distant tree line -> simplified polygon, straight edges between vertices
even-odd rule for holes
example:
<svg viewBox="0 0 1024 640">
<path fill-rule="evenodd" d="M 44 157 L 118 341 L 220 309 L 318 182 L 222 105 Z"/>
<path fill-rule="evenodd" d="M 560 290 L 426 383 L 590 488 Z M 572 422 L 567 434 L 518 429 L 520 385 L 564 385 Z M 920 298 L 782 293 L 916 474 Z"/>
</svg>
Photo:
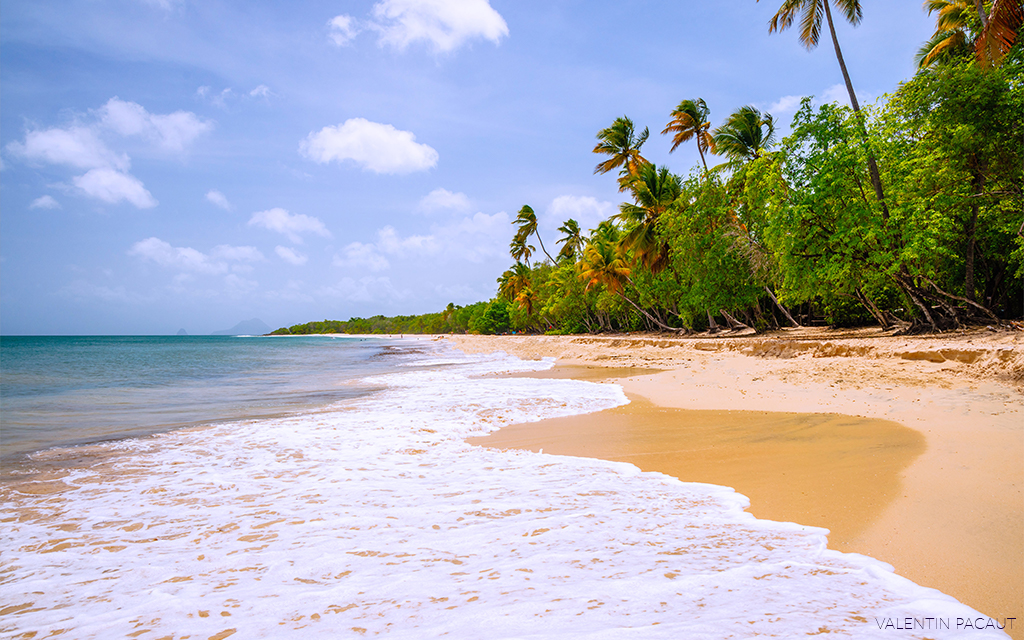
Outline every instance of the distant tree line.
<svg viewBox="0 0 1024 640">
<path fill-rule="evenodd" d="M 310 322 L 277 329 L 269 335 L 302 335 L 335 333 L 344 334 L 374 334 L 379 335 L 412 334 L 473 333 L 488 334 L 505 333 L 512 330 L 509 314 L 509 306 L 503 299 L 489 302 L 480 302 L 465 306 L 451 304 L 442 312 L 418 315 L 387 317 L 380 315 L 367 318 L 352 318 L 347 321 L 329 320 Z"/>
</svg>

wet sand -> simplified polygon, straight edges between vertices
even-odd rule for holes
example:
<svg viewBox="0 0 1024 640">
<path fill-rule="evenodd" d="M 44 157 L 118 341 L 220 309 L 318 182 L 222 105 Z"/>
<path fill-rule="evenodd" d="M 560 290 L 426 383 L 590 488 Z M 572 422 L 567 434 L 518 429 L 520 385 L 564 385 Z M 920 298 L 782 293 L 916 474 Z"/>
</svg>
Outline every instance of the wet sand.
<svg viewBox="0 0 1024 640">
<path fill-rule="evenodd" d="M 911 345 L 913 357 L 866 358 L 849 349 L 844 356 L 753 357 L 697 341 L 679 346 L 581 344 L 581 338 L 497 341 L 475 336 L 452 342 L 471 351 L 502 350 L 524 357 L 559 356 L 559 366 L 543 375 L 600 380 L 602 364 L 615 367 L 604 377 L 624 386 L 632 405 L 596 414 L 509 427 L 472 443 L 626 461 L 685 480 L 730 485 L 751 499 L 750 512 L 760 517 L 830 528 L 829 547 L 859 553 L 891 563 L 900 575 L 951 595 L 992 618 L 1017 618 L 1010 636 L 1024 639 L 1024 393 L 1010 381 L 972 373 L 971 364 L 987 366 L 984 354 L 967 363 L 929 354 L 928 346 Z M 828 353 L 845 352 L 832 342 Z M 1006 361 L 1005 351 L 995 351 L 996 357 Z"/>
</svg>

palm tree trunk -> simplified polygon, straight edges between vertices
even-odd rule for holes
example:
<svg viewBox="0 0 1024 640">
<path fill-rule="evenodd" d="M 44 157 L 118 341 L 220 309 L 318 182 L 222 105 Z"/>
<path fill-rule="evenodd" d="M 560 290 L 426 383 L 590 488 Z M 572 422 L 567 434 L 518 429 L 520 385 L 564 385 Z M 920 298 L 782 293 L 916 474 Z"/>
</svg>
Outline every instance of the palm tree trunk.
<svg viewBox="0 0 1024 640">
<path fill-rule="evenodd" d="M 764 287 L 770 298 L 795 328 L 800 328 L 799 324 L 785 307 L 780 303 L 775 295 L 767 285 Z"/>
<path fill-rule="evenodd" d="M 977 223 L 980 209 L 977 197 L 983 192 L 984 176 L 978 170 L 973 170 L 972 181 L 975 197 L 971 203 L 971 217 L 966 229 L 965 268 L 965 295 L 968 300 L 975 301 L 975 255 Z"/>
<path fill-rule="evenodd" d="M 834 27 L 829 0 L 824 0 L 823 4 L 835 51 L 848 92 L 853 110 L 859 116 L 860 108 L 841 50 Z M 868 146 L 868 166 L 871 182 L 877 199 L 881 205 L 884 219 L 888 221 L 889 213 L 884 197 L 883 189 L 876 161 L 872 152 Z M 867 133 L 863 123 L 859 121 L 865 143 L 867 145 Z"/>
<path fill-rule="evenodd" d="M 976 9 L 980 19 L 981 24 L 983 29 L 987 26 L 988 20 L 988 16 L 984 10 L 983 4 L 983 0 L 975 0 Z"/>
<path fill-rule="evenodd" d="M 618 291 L 616 292 L 620 297 L 631 305 L 640 312 L 648 319 L 656 325 L 666 331 L 676 332 L 679 330 L 668 326 L 659 321 L 648 312 L 642 308 L 622 293 Z"/>
<path fill-rule="evenodd" d="M 537 237 L 543 251 L 553 265 L 557 263 L 550 255 L 546 250 L 546 249 L 540 235 L 539 236 L 539 231 L 535 231 L 534 233 Z"/>
</svg>

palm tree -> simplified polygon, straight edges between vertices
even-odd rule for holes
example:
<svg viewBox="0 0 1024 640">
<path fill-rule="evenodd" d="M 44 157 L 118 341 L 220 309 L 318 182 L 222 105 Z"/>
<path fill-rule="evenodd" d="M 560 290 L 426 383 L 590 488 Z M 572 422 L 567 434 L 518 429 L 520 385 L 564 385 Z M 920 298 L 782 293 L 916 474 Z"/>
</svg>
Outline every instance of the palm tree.
<svg viewBox="0 0 1024 640">
<path fill-rule="evenodd" d="M 616 119 L 610 127 L 603 129 L 597 134 L 598 142 L 592 152 L 611 156 L 608 160 L 600 163 L 595 167 L 594 174 L 603 174 L 620 167 L 620 191 L 626 190 L 629 178 L 637 174 L 641 166 L 648 163 L 640 154 L 640 149 L 650 135 L 647 127 L 637 136 L 635 132 L 634 124 L 626 115 Z"/>
<path fill-rule="evenodd" d="M 525 261 L 529 266 L 529 258 L 536 249 L 531 245 L 527 244 L 526 239 L 517 233 L 510 244 L 510 253 L 512 258 L 517 261 Z"/>
<path fill-rule="evenodd" d="M 519 227 L 515 237 L 521 237 L 524 243 L 528 240 L 531 235 L 536 235 L 540 243 L 543 252 L 554 265 L 555 261 L 546 250 L 539 234 L 537 217 L 533 209 L 529 205 L 524 205 L 520 210 L 516 219 L 513 223 Z"/>
<path fill-rule="evenodd" d="M 916 57 L 920 68 L 929 67 L 940 61 L 968 55 L 973 52 L 979 63 L 985 66 L 994 66 L 999 64 L 1015 42 L 1024 18 L 1024 9 L 1019 0 L 996 0 L 992 3 L 990 13 L 986 14 L 982 0 L 926 0 L 925 5 L 929 14 L 937 13 L 936 32 L 921 48 Z"/>
<path fill-rule="evenodd" d="M 625 283 L 630 282 L 629 277 L 631 271 L 625 259 L 621 246 L 617 243 L 608 241 L 608 237 L 595 233 L 585 250 L 579 264 L 579 278 L 587 283 L 585 289 L 589 291 L 594 285 L 601 284 L 610 292 L 618 296 L 636 309 L 656 325 L 667 331 L 678 331 L 662 323 L 624 294 Z"/>
<path fill-rule="evenodd" d="M 975 39 L 969 33 L 973 24 L 978 24 L 973 4 L 970 0 L 928 0 L 925 4 L 929 14 L 937 13 L 936 32 L 921 48 L 915 57 L 920 69 L 927 68 L 941 61 L 970 54 L 972 50 L 971 42 Z"/>
<path fill-rule="evenodd" d="M 498 279 L 499 288 L 498 293 L 500 297 L 510 302 L 514 302 L 529 315 L 532 315 L 535 298 L 532 288 L 530 268 L 523 263 L 517 261 L 513 268 L 504 272 Z"/>
<path fill-rule="evenodd" d="M 667 167 L 656 168 L 652 165 L 644 165 L 639 174 L 630 184 L 636 204 L 624 203 L 620 206 L 620 212 L 617 217 L 627 223 L 627 231 L 621 242 L 624 249 L 632 252 L 638 261 L 654 273 L 659 273 L 669 265 L 669 245 L 658 236 L 656 225 L 658 220 L 670 205 L 678 199 L 682 191 L 679 177 L 671 173 Z"/>
<path fill-rule="evenodd" d="M 712 138 L 710 134 L 710 123 L 708 119 L 710 111 L 703 99 L 698 98 L 694 100 L 683 100 L 671 114 L 672 118 L 663 130 L 662 134 L 674 133 L 672 146 L 669 153 L 674 152 L 679 145 L 692 139 L 696 139 L 698 151 L 707 174 L 708 170 L 704 152 L 714 151 Z"/>
<path fill-rule="evenodd" d="M 584 242 L 579 225 L 575 220 L 570 218 L 557 230 L 566 235 L 561 239 L 556 241 L 556 244 L 564 244 L 559 252 L 558 257 L 574 261 L 577 255 L 581 255 Z"/>
<path fill-rule="evenodd" d="M 783 4 L 769 23 L 769 33 L 785 30 L 791 26 L 800 13 L 800 41 L 808 50 L 818 46 L 821 33 L 822 15 L 826 19 L 836 54 L 854 112 L 859 114 L 860 108 L 841 50 L 836 34 L 830 6 L 830 0 L 783 0 Z M 868 168 L 873 189 L 883 211 L 883 216 L 887 219 L 889 214 L 876 161 L 869 148 L 868 155 Z M 849 22 L 855 26 L 862 20 L 862 11 L 859 0 L 832 0 Z M 866 130 L 862 130 L 862 134 L 866 141 Z"/>
<path fill-rule="evenodd" d="M 733 165 L 737 166 L 759 158 L 775 144 L 773 117 L 768 113 L 763 114 L 755 107 L 748 105 L 740 108 L 729 116 L 725 123 L 713 131 L 712 138 L 716 153 L 727 156 Z"/>
<path fill-rule="evenodd" d="M 982 0 L 976 0 L 976 8 L 982 23 L 982 29 L 975 43 L 976 56 L 980 64 L 989 67 L 998 65 L 1014 45 L 1024 20 L 1024 7 L 1019 0 L 993 0 L 990 12 L 986 17 L 983 7 Z"/>
</svg>

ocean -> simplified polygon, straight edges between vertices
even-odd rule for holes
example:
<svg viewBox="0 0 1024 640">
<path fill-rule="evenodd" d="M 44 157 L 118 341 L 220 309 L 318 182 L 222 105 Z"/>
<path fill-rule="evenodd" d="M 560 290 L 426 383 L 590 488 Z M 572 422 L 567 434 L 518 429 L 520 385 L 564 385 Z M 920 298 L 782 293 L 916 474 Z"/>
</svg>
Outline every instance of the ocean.
<svg viewBox="0 0 1024 640">
<path fill-rule="evenodd" d="M 824 529 L 756 519 L 744 510 L 748 500 L 727 487 L 682 482 L 623 463 L 469 446 L 462 439 L 515 423 L 597 411 L 629 402 L 618 385 L 500 375 L 549 368 L 553 361 L 522 361 L 504 354 L 466 355 L 434 339 L 311 337 L 69 337 L 0 339 L 0 431 L 3 459 L 0 541 L 0 635 L 5 638 L 359 638 L 385 635 L 390 638 L 780 638 L 829 633 L 861 638 L 962 638 L 956 620 L 983 620 L 981 615 L 936 590 L 917 586 L 874 559 L 828 550 Z M 970 631 L 971 638 L 1007 637 L 992 628 Z"/>
</svg>

